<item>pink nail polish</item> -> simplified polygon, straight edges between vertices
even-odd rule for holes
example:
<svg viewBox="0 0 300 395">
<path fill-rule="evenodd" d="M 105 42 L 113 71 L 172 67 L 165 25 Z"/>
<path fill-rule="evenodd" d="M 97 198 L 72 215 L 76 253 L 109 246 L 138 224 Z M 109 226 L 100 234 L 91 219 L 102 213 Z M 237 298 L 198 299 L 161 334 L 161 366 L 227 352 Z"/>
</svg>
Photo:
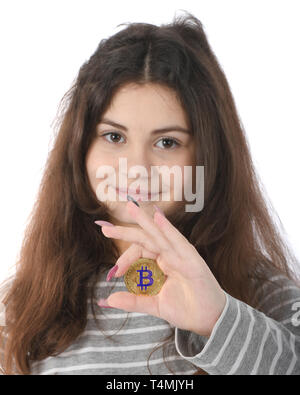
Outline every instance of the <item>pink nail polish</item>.
<svg viewBox="0 0 300 395">
<path fill-rule="evenodd" d="M 106 299 L 103 298 L 99 299 L 97 303 L 99 307 L 110 308 L 114 308 L 110 306 L 109 306 L 107 302 L 107 299 Z"/>
<path fill-rule="evenodd" d="M 107 275 L 106 281 L 109 282 L 114 275 L 117 271 L 119 267 L 117 266 L 119 265 L 114 265 L 112 269 L 111 268 Z"/>
<path fill-rule="evenodd" d="M 97 225 L 104 226 L 114 226 L 113 224 L 107 221 L 97 220 L 98 221 L 94 221 Z"/>
<path fill-rule="evenodd" d="M 154 205 L 155 210 L 159 212 L 160 213 L 165 217 L 164 213 L 158 206 L 154 204 L 153 207 Z"/>
</svg>

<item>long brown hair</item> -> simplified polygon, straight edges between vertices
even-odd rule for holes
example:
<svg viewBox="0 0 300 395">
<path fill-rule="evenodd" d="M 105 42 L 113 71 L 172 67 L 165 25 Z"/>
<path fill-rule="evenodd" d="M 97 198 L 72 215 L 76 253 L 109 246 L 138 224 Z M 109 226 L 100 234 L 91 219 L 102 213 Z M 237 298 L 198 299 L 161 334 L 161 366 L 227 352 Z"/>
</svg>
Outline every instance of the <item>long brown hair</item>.
<svg viewBox="0 0 300 395">
<path fill-rule="evenodd" d="M 177 213 L 168 218 L 197 249 L 224 290 L 255 308 L 254 288 L 251 280 L 264 281 L 268 279 L 267 269 L 275 270 L 292 279 L 296 276 L 291 267 L 298 263 L 274 219 L 275 211 L 267 200 L 251 159 L 249 147 L 226 77 L 209 44 L 201 22 L 188 12 L 187 15 L 175 16 L 172 23 L 159 26 L 145 23 L 132 23 L 107 39 L 102 39 L 93 55 L 83 64 L 73 85 L 62 99 L 53 146 L 49 153 L 37 198 L 29 218 L 16 267 L 16 272 L 3 302 L 6 308 L 6 326 L 2 327 L 0 334 L 2 347 L 1 368 L 4 374 L 30 374 L 30 363 L 62 352 L 84 331 L 87 321 L 87 297 L 93 298 L 98 275 L 105 265 L 114 263 L 120 254 L 112 240 L 105 237 L 94 221 L 109 218 L 106 208 L 97 198 L 88 180 L 85 163 L 86 154 L 95 136 L 96 126 L 117 90 L 126 83 L 155 83 L 173 89 L 187 114 L 197 149 L 197 165 L 205 165 L 205 193 L 203 210 L 195 213 Z"/>
</svg>

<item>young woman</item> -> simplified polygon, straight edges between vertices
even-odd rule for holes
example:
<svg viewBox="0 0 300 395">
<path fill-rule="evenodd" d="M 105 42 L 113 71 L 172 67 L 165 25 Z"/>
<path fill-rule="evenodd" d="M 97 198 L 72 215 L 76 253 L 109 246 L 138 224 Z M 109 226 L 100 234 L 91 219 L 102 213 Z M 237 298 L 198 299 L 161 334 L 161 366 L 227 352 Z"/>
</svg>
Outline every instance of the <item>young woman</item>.
<svg viewBox="0 0 300 395">
<path fill-rule="evenodd" d="M 94 54 L 81 68 L 75 84 L 66 95 L 59 130 L 50 153 L 38 196 L 25 236 L 15 275 L 7 282 L 2 301 L 5 307 L 5 324 L 1 331 L 1 366 L 3 374 L 232 374 L 300 374 L 300 288 L 296 273 L 297 261 L 278 230 L 264 197 L 249 153 L 249 149 L 226 78 L 208 42 L 200 21 L 190 14 L 173 19 L 173 23 L 161 26 L 139 23 L 131 24 L 108 39 L 102 40 Z M 99 167 L 108 166 L 127 180 L 128 194 L 134 181 L 120 171 L 119 158 L 126 158 L 128 168 L 140 166 L 149 171 L 154 165 L 179 168 L 204 166 L 204 205 L 199 211 L 186 211 L 186 199 L 175 200 L 175 177 L 169 185 L 170 199 L 140 200 L 137 207 L 132 201 L 99 198 Z M 154 259 L 167 278 L 158 294 L 151 296 L 128 293 L 123 277 L 130 265 L 141 257 Z M 167 189 L 165 184 L 154 192 L 161 197 Z M 200 180 L 193 170 L 193 185 Z"/>
</svg>

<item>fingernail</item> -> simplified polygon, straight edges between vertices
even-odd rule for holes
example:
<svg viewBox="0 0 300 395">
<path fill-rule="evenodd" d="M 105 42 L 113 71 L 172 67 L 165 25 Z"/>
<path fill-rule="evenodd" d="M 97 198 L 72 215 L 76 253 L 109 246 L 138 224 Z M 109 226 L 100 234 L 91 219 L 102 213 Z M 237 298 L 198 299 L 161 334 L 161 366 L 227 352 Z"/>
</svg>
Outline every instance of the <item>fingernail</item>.
<svg viewBox="0 0 300 395">
<path fill-rule="evenodd" d="M 117 271 L 118 269 L 118 265 L 114 265 L 112 269 L 111 268 L 107 275 L 106 281 L 109 282 L 114 275 Z"/>
<path fill-rule="evenodd" d="M 138 203 L 134 198 L 129 195 L 127 195 L 127 199 L 128 201 L 132 201 L 134 203 L 139 207 L 140 207 Z"/>
<path fill-rule="evenodd" d="M 102 226 L 114 226 L 113 224 L 107 221 L 97 220 L 98 221 L 94 221 L 97 225 Z"/>
<path fill-rule="evenodd" d="M 114 308 L 110 306 L 109 306 L 107 302 L 107 299 L 102 298 L 98 300 L 97 304 L 99 307 L 110 308 Z"/>
<path fill-rule="evenodd" d="M 153 207 L 154 205 L 155 210 L 159 212 L 165 217 L 164 213 L 158 206 L 154 204 Z"/>
</svg>

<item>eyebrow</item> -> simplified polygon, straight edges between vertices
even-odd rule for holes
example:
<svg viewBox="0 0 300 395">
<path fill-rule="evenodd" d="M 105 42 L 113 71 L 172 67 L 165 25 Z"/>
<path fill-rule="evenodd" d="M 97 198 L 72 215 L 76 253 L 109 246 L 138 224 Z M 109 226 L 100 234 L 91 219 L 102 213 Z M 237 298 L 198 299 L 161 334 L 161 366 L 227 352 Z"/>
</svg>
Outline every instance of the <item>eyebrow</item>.
<svg viewBox="0 0 300 395">
<path fill-rule="evenodd" d="M 173 125 L 162 128 L 156 129 L 151 132 L 151 134 L 157 134 L 172 131 L 180 131 L 189 134 L 191 134 L 191 131 L 187 129 L 177 125 Z M 109 119 L 105 118 L 104 117 L 101 121 L 100 119 L 100 124 L 104 123 L 123 130 L 126 132 L 128 132 L 128 130 L 126 126 L 119 124 Z"/>
</svg>

